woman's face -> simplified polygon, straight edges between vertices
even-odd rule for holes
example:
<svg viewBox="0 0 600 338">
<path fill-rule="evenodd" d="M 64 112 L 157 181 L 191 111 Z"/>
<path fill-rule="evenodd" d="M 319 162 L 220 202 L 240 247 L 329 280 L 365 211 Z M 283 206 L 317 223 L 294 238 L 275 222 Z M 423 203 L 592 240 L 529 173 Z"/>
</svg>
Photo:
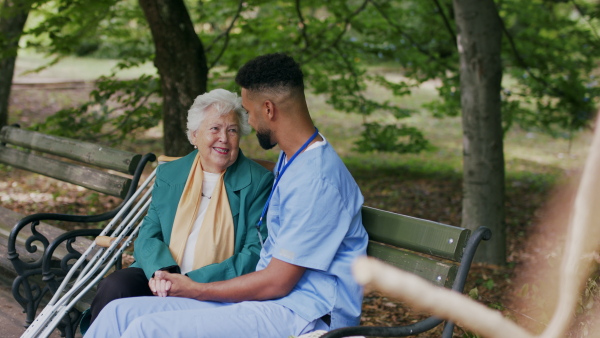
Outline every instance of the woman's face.
<svg viewBox="0 0 600 338">
<path fill-rule="evenodd" d="M 239 151 L 240 129 L 237 114 L 232 111 L 224 115 L 209 111 L 201 123 L 198 129 L 192 134 L 193 142 L 197 147 L 201 157 L 201 160 L 204 171 L 215 173 L 221 173 L 236 161 Z"/>
</svg>

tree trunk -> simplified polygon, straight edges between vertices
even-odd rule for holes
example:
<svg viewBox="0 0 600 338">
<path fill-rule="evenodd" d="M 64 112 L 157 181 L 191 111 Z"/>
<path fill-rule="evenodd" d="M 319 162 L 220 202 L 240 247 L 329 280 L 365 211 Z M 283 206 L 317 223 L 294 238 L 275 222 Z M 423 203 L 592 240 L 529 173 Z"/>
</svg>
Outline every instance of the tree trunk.
<svg viewBox="0 0 600 338">
<path fill-rule="evenodd" d="M 481 244 L 476 256 L 477 260 L 495 264 L 504 264 L 506 256 L 506 241 L 504 215 L 504 173 L 503 134 L 501 122 L 501 108 L 500 95 L 502 75 L 501 56 L 501 45 L 502 33 L 500 19 L 493 0 L 454 0 L 455 17 L 457 28 L 457 43 L 460 56 L 460 79 L 463 134 L 463 193 L 462 226 L 471 229 L 475 229 L 480 226 L 487 226 L 493 231 L 492 240 Z"/>
<path fill-rule="evenodd" d="M 155 46 L 155 57 L 154 62 L 160 76 L 163 99 L 164 149 L 166 156 L 182 156 L 191 151 L 192 147 L 186 136 L 187 112 L 196 97 L 206 92 L 208 69 L 203 46 L 195 31 L 188 12 L 182 0 L 139 0 L 140 5 L 150 26 Z"/>
<path fill-rule="evenodd" d="M 0 12 L 0 127 L 8 124 L 8 117 L 9 101 L 19 41 L 31 7 L 31 1 L 4 0 Z"/>
</svg>

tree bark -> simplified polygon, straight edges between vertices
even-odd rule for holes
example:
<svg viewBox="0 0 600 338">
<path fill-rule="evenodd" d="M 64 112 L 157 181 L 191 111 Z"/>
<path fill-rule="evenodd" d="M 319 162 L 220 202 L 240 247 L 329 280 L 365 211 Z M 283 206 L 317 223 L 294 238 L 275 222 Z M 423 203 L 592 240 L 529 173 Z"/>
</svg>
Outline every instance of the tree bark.
<svg viewBox="0 0 600 338">
<path fill-rule="evenodd" d="M 0 127 L 8 124 L 9 108 L 9 101 L 14 72 L 19 40 L 22 34 L 31 6 L 31 1 L 22 1 L 4 0 L 0 12 Z"/>
<path fill-rule="evenodd" d="M 186 136 L 187 112 L 196 97 L 206 92 L 208 71 L 203 45 L 195 31 L 189 14 L 183 0 L 139 0 L 140 5 L 149 24 L 155 46 L 155 56 L 154 63 L 160 76 L 163 99 L 163 113 L 164 147 L 165 155 L 172 156 L 182 156 L 191 151 L 192 147 Z"/>
<path fill-rule="evenodd" d="M 506 256 L 506 242 L 504 214 L 504 178 L 503 134 L 501 120 L 501 106 L 500 95 L 502 75 L 501 54 L 501 43 L 502 35 L 501 22 L 493 0 L 454 0 L 455 17 L 457 28 L 457 43 L 460 56 L 460 80 L 463 134 L 463 193 L 462 226 L 471 230 L 483 225 L 489 227 L 493 233 L 492 239 L 481 245 L 475 259 L 494 264 L 504 264 Z"/>
</svg>

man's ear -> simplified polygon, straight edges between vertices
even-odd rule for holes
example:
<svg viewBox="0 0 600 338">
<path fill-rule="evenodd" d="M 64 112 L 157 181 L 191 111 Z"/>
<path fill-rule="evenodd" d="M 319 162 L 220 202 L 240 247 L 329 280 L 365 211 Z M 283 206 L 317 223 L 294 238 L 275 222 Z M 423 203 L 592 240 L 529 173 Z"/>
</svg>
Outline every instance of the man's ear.
<svg viewBox="0 0 600 338">
<path fill-rule="evenodd" d="M 275 112 L 276 108 L 274 103 L 270 100 L 265 100 L 263 104 L 263 108 L 267 119 L 272 120 L 275 116 Z"/>
</svg>

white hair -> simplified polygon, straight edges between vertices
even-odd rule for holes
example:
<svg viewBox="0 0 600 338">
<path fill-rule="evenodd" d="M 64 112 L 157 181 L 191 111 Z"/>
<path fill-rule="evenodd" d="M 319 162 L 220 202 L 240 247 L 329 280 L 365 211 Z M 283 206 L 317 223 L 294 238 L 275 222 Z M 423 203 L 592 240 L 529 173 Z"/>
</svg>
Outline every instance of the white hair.
<svg viewBox="0 0 600 338">
<path fill-rule="evenodd" d="M 237 94 L 224 89 L 215 89 L 204 94 L 197 96 L 192 105 L 188 111 L 187 124 L 187 135 L 188 139 L 192 144 L 192 136 L 193 132 L 197 131 L 208 112 L 209 113 L 216 113 L 220 115 L 224 115 L 233 111 L 237 114 L 240 131 L 242 136 L 250 133 L 251 129 L 248 123 L 248 114 L 242 106 L 241 101 Z"/>
</svg>

